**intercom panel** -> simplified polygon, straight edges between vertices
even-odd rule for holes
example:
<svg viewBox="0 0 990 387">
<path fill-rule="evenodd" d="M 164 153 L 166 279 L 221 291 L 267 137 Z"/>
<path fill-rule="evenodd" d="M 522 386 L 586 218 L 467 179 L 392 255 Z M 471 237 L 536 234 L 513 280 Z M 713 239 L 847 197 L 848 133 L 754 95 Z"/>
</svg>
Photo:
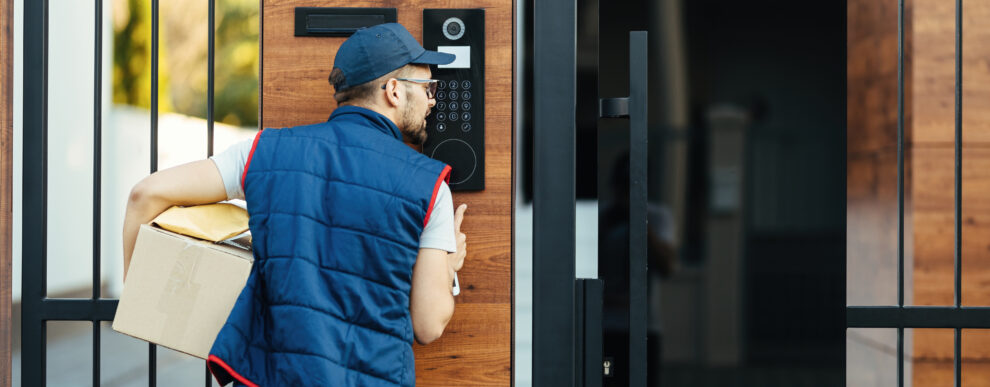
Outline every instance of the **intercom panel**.
<svg viewBox="0 0 990 387">
<path fill-rule="evenodd" d="M 483 190 L 485 186 L 485 147 L 484 84 L 485 52 L 484 9 L 425 9 L 423 13 L 423 44 L 426 49 L 453 54 L 457 57 L 451 64 L 434 66 L 433 79 L 439 80 L 436 96 L 436 104 L 427 120 L 428 139 L 424 146 L 424 154 L 446 163 L 452 167 L 449 185 L 452 190 Z"/>
</svg>

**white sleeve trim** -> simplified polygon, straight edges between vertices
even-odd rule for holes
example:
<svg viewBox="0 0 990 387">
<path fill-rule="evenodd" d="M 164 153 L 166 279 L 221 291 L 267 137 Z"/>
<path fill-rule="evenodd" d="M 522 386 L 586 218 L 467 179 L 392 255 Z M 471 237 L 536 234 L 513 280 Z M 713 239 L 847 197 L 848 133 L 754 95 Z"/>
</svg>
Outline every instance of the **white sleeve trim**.
<svg viewBox="0 0 990 387">
<path fill-rule="evenodd" d="M 430 217 L 420 237 L 420 248 L 430 248 L 442 250 L 449 252 L 456 252 L 456 241 L 454 233 L 454 211 L 452 201 L 452 197 L 450 189 L 446 182 L 441 182 L 433 207 Z"/>
<path fill-rule="evenodd" d="M 237 199 L 244 199 L 243 187 L 241 185 L 241 177 L 254 140 L 250 139 L 238 142 L 232 145 L 224 151 L 210 158 L 214 163 L 219 171 L 224 184 L 228 200 Z"/>
</svg>

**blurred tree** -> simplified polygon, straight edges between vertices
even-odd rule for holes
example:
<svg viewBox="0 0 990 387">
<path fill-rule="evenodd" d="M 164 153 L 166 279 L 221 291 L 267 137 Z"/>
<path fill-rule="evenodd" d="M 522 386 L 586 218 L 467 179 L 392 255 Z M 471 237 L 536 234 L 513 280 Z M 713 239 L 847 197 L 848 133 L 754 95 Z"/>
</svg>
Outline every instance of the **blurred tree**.
<svg viewBox="0 0 990 387">
<path fill-rule="evenodd" d="M 159 111 L 173 111 L 187 115 L 206 118 L 208 77 L 208 2 L 201 0 L 172 0 L 160 2 Z M 217 121 L 239 126 L 256 126 L 258 122 L 259 24 L 259 3 L 255 0 L 216 0 L 216 8 L 214 117 Z M 114 0 L 114 91 L 114 102 L 146 107 L 150 107 L 150 0 Z"/>
<path fill-rule="evenodd" d="M 114 40 L 113 47 L 113 102 L 149 108 L 151 103 L 151 9 L 148 0 L 117 0 L 113 5 Z M 158 96 L 160 112 L 171 111 L 171 102 L 168 97 L 169 71 L 163 59 L 167 52 L 159 41 L 159 81 Z"/>
</svg>

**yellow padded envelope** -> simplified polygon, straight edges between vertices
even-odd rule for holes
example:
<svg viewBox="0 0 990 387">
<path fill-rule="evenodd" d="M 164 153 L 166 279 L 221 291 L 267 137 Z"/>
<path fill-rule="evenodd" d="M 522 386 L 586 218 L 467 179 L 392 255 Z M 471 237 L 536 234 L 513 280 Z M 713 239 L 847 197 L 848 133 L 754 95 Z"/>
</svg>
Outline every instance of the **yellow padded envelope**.
<svg viewBox="0 0 990 387">
<path fill-rule="evenodd" d="M 229 203 L 217 203 L 186 207 L 173 206 L 151 221 L 164 229 L 181 234 L 214 242 L 222 241 L 241 234 L 249 229 L 248 221 L 250 217 L 245 209 Z"/>
</svg>

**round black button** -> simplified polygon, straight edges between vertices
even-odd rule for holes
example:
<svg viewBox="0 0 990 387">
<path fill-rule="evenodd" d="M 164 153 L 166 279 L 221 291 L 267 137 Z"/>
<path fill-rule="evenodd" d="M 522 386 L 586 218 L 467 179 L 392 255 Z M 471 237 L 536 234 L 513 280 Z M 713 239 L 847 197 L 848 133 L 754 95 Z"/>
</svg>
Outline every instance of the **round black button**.
<svg viewBox="0 0 990 387">
<path fill-rule="evenodd" d="M 459 85 L 457 81 L 450 81 L 449 86 L 450 90 L 457 90 Z"/>
<path fill-rule="evenodd" d="M 471 98 L 471 94 L 469 91 L 465 91 L 461 93 L 461 97 L 465 100 L 467 100 Z"/>
<path fill-rule="evenodd" d="M 449 114 L 449 117 L 450 121 L 457 121 L 459 120 L 459 116 L 458 113 L 454 112 L 453 112 Z"/>
<path fill-rule="evenodd" d="M 438 132 L 444 132 L 446 129 L 446 125 L 443 123 L 438 123 L 436 127 Z"/>
<path fill-rule="evenodd" d="M 438 91 L 436 95 L 436 99 L 439 100 L 447 99 L 446 98 L 446 92 L 442 91 Z"/>
<path fill-rule="evenodd" d="M 465 121 L 470 121 L 471 119 L 471 115 L 469 112 L 465 112 L 461 114 L 461 118 Z"/>
<path fill-rule="evenodd" d="M 445 89 L 446 87 L 446 81 L 442 80 L 438 80 L 437 84 L 437 88 L 440 89 Z"/>
<path fill-rule="evenodd" d="M 465 110 L 471 110 L 471 103 L 469 102 L 463 102 L 461 105 L 461 107 Z"/>
<path fill-rule="evenodd" d="M 471 82 L 467 80 L 465 80 L 461 82 L 461 88 L 466 90 L 471 88 Z"/>
<path fill-rule="evenodd" d="M 438 112 L 436 115 L 436 117 L 438 121 L 442 121 L 446 120 L 446 114 L 442 112 Z"/>
<path fill-rule="evenodd" d="M 459 97 L 459 93 L 454 91 L 451 91 L 449 94 L 449 98 L 452 100 L 457 100 Z"/>
<path fill-rule="evenodd" d="M 459 102 L 453 101 L 449 104 L 451 110 L 458 110 L 460 107 L 458 103 Z"/>
<path fill-rule="evenodd" d="M 438 160 L 442 160 L 452 167 L 449 184 L 460 184 L 470 179 L 473 175 L 478 167 L 477 156 L 474 149 L 468 143 L 463 140 L 455 138 L 451 138 L 443 141 L 434 148 L 431 157 Z"/>
<path fill-rule="evenodd" d="M 446 110 L 447 104 L 446 102 L 438 102 L 435 106 L 437 110 L 444 111 L 442 110 Z"/>
<path fill-rule="evenodd" d="M 470 123 L 463 123 L 461 126 L 461 130 L 464 132 L 469 132 L 472 128 Z"/>
</svg>

